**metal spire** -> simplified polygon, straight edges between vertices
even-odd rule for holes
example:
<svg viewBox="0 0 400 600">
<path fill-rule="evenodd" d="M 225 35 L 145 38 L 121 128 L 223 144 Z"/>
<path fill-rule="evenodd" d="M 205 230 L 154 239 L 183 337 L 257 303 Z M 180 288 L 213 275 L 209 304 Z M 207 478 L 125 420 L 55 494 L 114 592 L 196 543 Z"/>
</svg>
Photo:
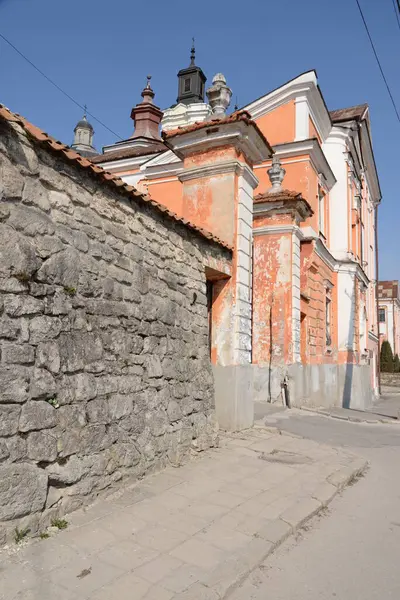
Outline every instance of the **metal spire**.
<svg viewBox="0 0 400 600">
<path fill-rule="evenodd" d="M 195 39 L 193 36 L 192 40 L 191 55 L 190 57 L 191 59 L 191 65 L 195 65 Z"/>
</svg>

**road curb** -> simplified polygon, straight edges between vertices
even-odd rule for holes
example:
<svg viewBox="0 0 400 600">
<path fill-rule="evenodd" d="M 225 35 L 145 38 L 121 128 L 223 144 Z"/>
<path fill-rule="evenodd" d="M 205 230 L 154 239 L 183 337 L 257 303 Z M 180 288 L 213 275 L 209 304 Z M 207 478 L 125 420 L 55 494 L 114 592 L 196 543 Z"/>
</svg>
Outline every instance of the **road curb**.
<svg viewBox="0 0 400 600">
<path fill-rule="evenodd" d="M 307 412 L 334 419 L 344 421 L 356 423 L 379 424 L 391 424 L 398 425 L 400 424 L 400 420 L 396 418 L 383 417 L 381 418 L 365 418 L 352 416 L 342 415 L 336 415 L 324 409 L 320 409 L 307 407 L 302 406 L 300 410 Z"/>
<path fill-rule="evenodd" d="M 280 518 L 275 520 L 281 524 L 283 532 L 272 541 L 267 539 L 268 532 L 257 534 L 244 550 L 233 555 L 222 565 L 207 575 L 204 579 L 193 584 L 183 592 L 174 596 L 174 600 L 226 600 L 234 590 L 238 588 L 254 569 L 264 562 L 269 556 L 291 536 L 301 529 L 307 522 L 327 508 L 334 498 L 366 472 L 369 465 L 368 461 L 360 458 L 354 458 L 348 465 L 333 471 L 309 498 L 304 498 L 283 513 Z"/>
</svg>

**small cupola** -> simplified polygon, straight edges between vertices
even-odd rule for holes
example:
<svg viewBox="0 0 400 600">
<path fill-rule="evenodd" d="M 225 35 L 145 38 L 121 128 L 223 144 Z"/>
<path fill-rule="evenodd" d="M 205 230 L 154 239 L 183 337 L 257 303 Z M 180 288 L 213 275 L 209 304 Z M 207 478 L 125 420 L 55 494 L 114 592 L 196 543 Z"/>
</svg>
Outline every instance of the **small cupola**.
<svg viewBox="0 0 400 600">
<path fill-rule="evenodd" d="M 71 146 L 77 152 L 83 156 L 89 156 L 98 155 L 97 151 L 93 145 L 93 141 L 94 131 L 93 126 L 88 122 L 86 114 L 87 113 L 86 104 L 84 110 L 84 114 L 82 118 L 76 125 L 74 129 L 74 140 Z"/>
<path fill-rule="evenodd" d="M 189 104 L 200 103 L 204 103 L 204 96 L 206 77 L 200 67 L 196 66 L 195 61 L 195 52 L 194 37 L 193 39 L 190 58 L 190 63 L 189 67 L 182 69 L 178 72 L 178 92 L 177 103 Z"/>
<path fill-rule="evenodd" d="M 153 104 L 153 101 L 155 94 L 150 85 L 151 76 L 147 75 L 147 84 L 141 94 L 143 101 L 134 107 L 131 112 L 131 117 L 134 122 L 134 132 L 130 139 L 145 138 L 161 141 L 160 133 L 159 129 L 163 113 L 160 108 Z"/>
</svg>

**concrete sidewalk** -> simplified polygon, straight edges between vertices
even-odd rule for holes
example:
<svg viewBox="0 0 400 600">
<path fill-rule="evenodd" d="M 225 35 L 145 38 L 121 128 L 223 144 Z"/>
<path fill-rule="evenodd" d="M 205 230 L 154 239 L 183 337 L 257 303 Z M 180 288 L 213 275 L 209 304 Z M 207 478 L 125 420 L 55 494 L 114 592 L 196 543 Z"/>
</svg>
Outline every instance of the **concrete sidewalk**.
<svg viewBox="0 0 400 600">
<path fill-rule="evenodd" d="M 78 511 L 68 517 L 69 529 L 56 533 L 49 539 L 37 540 L 4 549 L 0 556 L 0 600 L 136 600 L 216 600 L 224 597 L 232 590 L 288 536 L 329 503 L 344 486 L 366 468 L 366 461 L 340 450 L 265 428 L 256 428 L 240 434 L 222 437 L 220 448 L 199 455 L 181 468 L 169 468 L 138 483 L 116 497 L 101 501 L 84 511 Z"/>
</svg>

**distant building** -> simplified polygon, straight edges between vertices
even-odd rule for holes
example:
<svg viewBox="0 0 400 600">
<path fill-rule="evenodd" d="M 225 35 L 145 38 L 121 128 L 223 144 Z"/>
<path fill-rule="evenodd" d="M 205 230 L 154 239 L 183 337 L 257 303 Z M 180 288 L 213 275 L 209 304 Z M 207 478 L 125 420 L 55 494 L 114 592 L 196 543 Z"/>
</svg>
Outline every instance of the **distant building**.
<svg viewBox="0 0 400 600">
<path fill-rule="evenodd" d="M 380 339 L 385 340 L 389 341 L 394 355 L 400 353 L 400 307 L 399 282 L 396 280 L 392 281 L 380 281 L 378 285 L 379 319 Z"/>
</svg>

